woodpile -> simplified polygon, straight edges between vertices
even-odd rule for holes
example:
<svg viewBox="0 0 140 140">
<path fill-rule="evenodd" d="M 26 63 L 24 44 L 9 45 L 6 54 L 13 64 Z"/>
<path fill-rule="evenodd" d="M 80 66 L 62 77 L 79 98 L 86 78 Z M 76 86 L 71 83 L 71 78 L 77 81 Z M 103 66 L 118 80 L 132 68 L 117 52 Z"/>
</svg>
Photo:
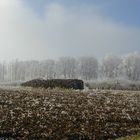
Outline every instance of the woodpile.
<svg viewBox="0 0 140 140">
<path fill-rule="evenodd" d="M 45 88 L 54 88 L 58 87 L 59 88 L 74 89 L 77 90 L 75 89 L 80 89 L 80 90 L 84 89 L 84 82 L 82 80 L 74 79 L 55 79 L 49 80 L 37 79 L 33 79 L 35 80 L 28 81 L 21 84 L 21 86 L 36 87 L 36 88 L 40 87 Z"/>
</svg>

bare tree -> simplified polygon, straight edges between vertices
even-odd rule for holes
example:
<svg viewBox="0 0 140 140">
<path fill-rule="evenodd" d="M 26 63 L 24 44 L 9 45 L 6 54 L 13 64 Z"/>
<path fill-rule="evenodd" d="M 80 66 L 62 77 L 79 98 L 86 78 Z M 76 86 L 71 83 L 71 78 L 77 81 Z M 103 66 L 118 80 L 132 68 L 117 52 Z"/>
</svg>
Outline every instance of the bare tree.
<svg viewBox="0 0 140 140">
<path fill-rule="evenodd" d="M 0 82 L 4 82 L 5 81 L 6 71 L 6 66 L 4 62 L 2 63 L 0 63 Z"/>
<path fill-rule="evenodd" d="M 54 60 L 48 59 L 50 60 L 46 60 L 41 63 L 43 63 L 42 72 L 43 73 L 45 78 L 48 79 L 55 79 L 56 77 L 56 71 L 55 66 L 56 68 L 56 62 Z"/>
<path fill-rule="evenodd" d="M 81 59 L 80 57 L 79 64 L 79 69 L 81 78 L 86 80 L 97 79 L 98 77 L 98 62 L 96 58 L 92 57 L 82 57 Z"/>
<path fill-rule="evenodd" d="M 124 56 L 123 63 L 125 73 L 129 80 L 137 81 L 140 80 L 140 55 L 136 53 L 131 53 L 133 54 L 130 54 L 125 57 Z"/>
<path fill-rule="evenodd" d="M 75 78 L 76 77 L 77 63 L 75 59 L 76 58 L 70 57 L 61 57 L 59 60 L 58 64 L 59 66 L 60 73 L 65 79 L 70 78 Z"/>
<path fill-rule="evenodd" d="M 64 78 L 68 79 L 69 78 L 73 79 L 76 78 L 80 78 L 84 80 L 92 80 L 96 79 L 100 76 L 102 77 L 111 79 L 118 78 L 124 79 L 127 78 L 130 80 L 136 81 L 140 80 L 140 55 L 136 53 L 132 53 L 124 57 L 119 57 L 112 55 L 107 55 L 103 60 L 101 64 L 101 66 L 99 66 L 97 59 L 93 57 L 81 57 L 80 59 L 76 59 L 72 57 L 62 57 L 57 61 L 49 59 L 50 60 L 38 61 L 23 61 L 15 60 L 11 62 L 7 63 L 3 62 L 0 63 L 0 82 L 11 81 L 11 82 L 18 81 L 24 81 L 39 78 L 53 79 L 58 78 Z"/>
<path fill-rule="evenodd" d="M 115 78 L 119 76 L 119 67 L 121 63 L 121 58 L 118 57 L 110 54 L 104 57 L 106 58 L 103 59 L 102 66 L 102 72 L 104 77 L 107 78 L 112 78 L 110 79 Z"/>
</svg>

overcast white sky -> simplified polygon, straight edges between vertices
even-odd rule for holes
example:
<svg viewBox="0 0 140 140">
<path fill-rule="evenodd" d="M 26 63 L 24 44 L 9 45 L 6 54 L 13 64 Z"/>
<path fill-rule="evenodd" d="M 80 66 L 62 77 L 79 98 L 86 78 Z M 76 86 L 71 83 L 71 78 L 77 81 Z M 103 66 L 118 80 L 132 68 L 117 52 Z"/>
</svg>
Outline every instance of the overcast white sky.
<svg viewBox="0 0 140 140">
<path fill-rule="evenodd" d="M 140 51 L 140 30 L 139 26 L 128 26 L 122 22 L 118 22 L 102 14 L 102 7 L 98 6 L 94 4 L 90 5 L 78 5 L 78 4 L 67 7 L 61 3 L 52 2 L 48 4 L 46 4 L 44 14 L 43 16 L 38 16 L 28 4 L 25 4 L 24 0 L 0 0 L 0 60 L 9 60 L 17 58 L 21 60 L 32 59 L 39 60 L 37 59 L 57 58 L 63 56 L 72 56 L 76 57 L 88 55 L 97 57 L 98 58 L 103 57 L 106 53 L 111 53 L 119 55 L 125 54 L 131 52 Z"/>
</svg>

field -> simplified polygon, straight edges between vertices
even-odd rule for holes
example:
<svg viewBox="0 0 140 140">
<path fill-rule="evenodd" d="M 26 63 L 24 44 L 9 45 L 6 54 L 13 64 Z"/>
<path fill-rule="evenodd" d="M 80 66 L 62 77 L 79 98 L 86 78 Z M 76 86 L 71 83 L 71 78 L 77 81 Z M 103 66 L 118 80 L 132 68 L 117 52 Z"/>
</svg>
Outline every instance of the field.
<svg viewBox="0 0 140 140">
<path fill-rule="evenodd" d="M 32 88 L 19 88 L 15 89 L 0 89 L 0 139 L 37 139 L 60 140 L 100 140 L 115 139 L 123 136 L 134 135 L 140 134 L 140 91 L 127 91 L 99 90 L 83 91 L 67 90 L 55 89 L 51 90 Z"/>
<path fill-rule="evenodd" d="M 122 138 L 117 139 L 119 140 L 140 140 L 140 135 L 135 135 L 133 136 L 129 136 Z"/>
</svg>

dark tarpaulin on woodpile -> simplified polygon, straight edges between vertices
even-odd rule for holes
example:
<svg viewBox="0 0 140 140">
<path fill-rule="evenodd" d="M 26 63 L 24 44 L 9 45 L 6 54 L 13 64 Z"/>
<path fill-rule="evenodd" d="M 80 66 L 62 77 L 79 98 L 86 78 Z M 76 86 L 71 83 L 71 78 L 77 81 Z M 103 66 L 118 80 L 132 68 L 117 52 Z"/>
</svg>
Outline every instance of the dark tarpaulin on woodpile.
<svg viewBox="0 0 140 140">
<path fill-rule="evenodd" d="M 54 79 L 50 80 L 38 79 L 33 79 L 35 80 L 28 81 L 21 84 L 21 86 L 36 87 L 51 88 L 57 88 L 55 87 L 70 89 L 80 89 L 80 90 L 84 89 L 84 82 L 82 80 L 74 79 Z"/>
</svg>

